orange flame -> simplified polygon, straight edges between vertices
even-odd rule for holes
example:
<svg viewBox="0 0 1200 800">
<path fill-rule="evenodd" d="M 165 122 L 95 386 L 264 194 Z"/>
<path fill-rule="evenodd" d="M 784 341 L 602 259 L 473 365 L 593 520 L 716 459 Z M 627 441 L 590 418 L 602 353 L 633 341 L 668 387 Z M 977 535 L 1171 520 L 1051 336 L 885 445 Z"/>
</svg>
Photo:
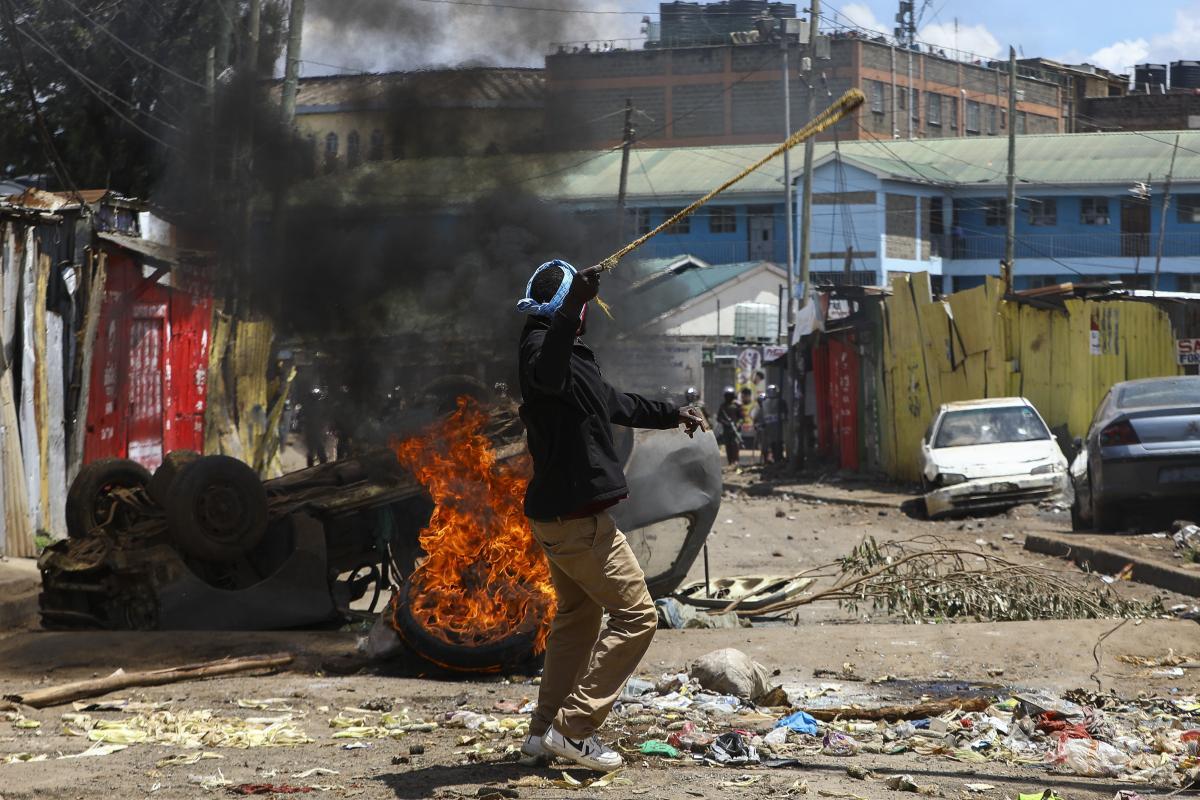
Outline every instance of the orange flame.
<svg viewBox="0 0 1200 800">
<path fill-rule="evenodd" d="M 482 432 L 488 417 L 466 398 L 459 398 L 457 410 L 425 434 L 393 445 L 399 460 L 429 492 L 435 505 L 429 525 L 420 533 L 419 542 L 427 556 L 410 577 L 411 616 L 430 634 L 452 645 L 477 646 L 507 638 L 527 619 L 537 620 L 534 655 L 543 652 L 555 606 L 555 597 L 544 552 L 531 534 L 523 509 L 523 498 L 532 468 L 527 454 L 498 465 L 492 444 Z"/>
</svg>

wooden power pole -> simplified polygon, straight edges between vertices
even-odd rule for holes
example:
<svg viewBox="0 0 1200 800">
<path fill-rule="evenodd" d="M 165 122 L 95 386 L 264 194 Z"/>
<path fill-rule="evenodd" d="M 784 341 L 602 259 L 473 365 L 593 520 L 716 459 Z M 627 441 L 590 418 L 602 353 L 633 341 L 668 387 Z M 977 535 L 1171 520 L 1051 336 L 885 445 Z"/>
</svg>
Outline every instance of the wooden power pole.
<svg viewBox="0 0 1200 800">
<path fill-rule="evenodd" d="M 622 227 L 623 233 L 625 204 L 626 204 L 628 171 L 634 132 L 632 123 L 633 107 L 632 100 L 627 97 L 624 112 L 624 123 L 622 141 L 622 156 L 617 203 L 618 203 L 619 223 Z"/>
<path fill-rule="evenodd" d="M 289 127 L 294 119 L 300 69 L 303 23 L 305 11 L 305 0 L 291 0 L 288 28 L 285 74 L 282 88 L 281 105 L 284 125 Z"/>
<path fill-rule="evenodd" d="M 808 301 L 810 277 L 813 176 L 814 142 L 815 137 L 810 137 L 805 141 L 800 235 L 799 240 L 799 298 L 789 298 L 788 353 L 788 376 L 793 388 L 801 378 L 797 354 L 792 344 L 796 321 L 794 307 L 804 308 Z M 788 439 L 787 446 L 791 465 L 795 470 L 801 467 L 807 442 L 806 428 L 799 424 L 802 414 L 802 406 L 795 401 L 796 393 L 790 390 L 786 396 L 793 407 L 789 408 L 786 427 Z M 811 0 L 810 5 L 807 54 L 808 58 L 807 91 L 807 120 L 811 121 L 815 115 L 815 81 L 813 77 L 815 71 L 820 15 L 820 0 Z"/>
</svg>

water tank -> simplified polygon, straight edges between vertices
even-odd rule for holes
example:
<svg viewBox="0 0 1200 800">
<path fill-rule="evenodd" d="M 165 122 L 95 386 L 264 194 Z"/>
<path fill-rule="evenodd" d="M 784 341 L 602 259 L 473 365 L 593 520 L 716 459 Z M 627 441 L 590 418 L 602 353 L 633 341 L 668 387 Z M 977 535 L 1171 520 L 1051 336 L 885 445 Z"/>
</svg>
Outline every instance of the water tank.
<svg viewBox="0 0 1200 800">
<path fill-rule="evenodd" d="M 1168 73 L 1166 64 L 1147 64 L 1135 65 L 1134 79 L 1135 87 L 1140 91 L 1146 91 L 1148 83 L 1151 91 L 1158 87 L 1166 87 Z"/>
<path fill-rule="evenodd" d="M 695 44 L 702 36 L 703 30 L 701 20 L 701 4 L 694 2 L 660 3 L 661 40 L 663 45 L 668 47 Z"/>
<path fill-rule="evenodd" d="M 1190 60 L 1172 61 L 1170 75 L 1172 88 L 1195 89 L 1200 87 L 1200 61 Z"/>
</svg>

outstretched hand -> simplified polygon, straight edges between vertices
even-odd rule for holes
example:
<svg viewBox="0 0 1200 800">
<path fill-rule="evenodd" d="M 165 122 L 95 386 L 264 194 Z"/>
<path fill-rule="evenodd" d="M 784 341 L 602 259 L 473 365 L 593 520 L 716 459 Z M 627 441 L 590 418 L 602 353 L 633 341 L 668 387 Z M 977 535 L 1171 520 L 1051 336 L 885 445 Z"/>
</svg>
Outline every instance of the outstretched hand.
<svg viewBox="0 0 1200 800">
<path fill-rule="evenodd" d="M 683 426 L 685 431 L 689 437 L 694 437 L 695 432 L 698 430 L 706 432 L 710 429 L 704 416 L 700 410 L 693 406 L 688 406 L 680 409 L 678 422 Z"/>
</svg>

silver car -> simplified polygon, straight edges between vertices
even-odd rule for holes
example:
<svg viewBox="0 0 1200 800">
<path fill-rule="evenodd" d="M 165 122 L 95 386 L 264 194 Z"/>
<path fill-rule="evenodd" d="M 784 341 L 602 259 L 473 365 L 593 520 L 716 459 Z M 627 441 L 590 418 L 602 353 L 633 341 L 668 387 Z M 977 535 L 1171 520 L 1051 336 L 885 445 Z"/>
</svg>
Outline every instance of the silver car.
<svg viewBox="0 0 1200 800">
<path fill-rule="evenodd" d="M 1135 505 L 1166 512 L 1175 504 L 1196 506 L 1200 497 L 1200 375 L 1136 380 L 1115 384 L 1099 405 L 1085 439 L 1075 440 L 1079 451 L 1070 469 L 1076 493 L 1071 515 L 1074 529 L 1116 530 L 1124 520 L 1124 512 Z"/>
</svg>

